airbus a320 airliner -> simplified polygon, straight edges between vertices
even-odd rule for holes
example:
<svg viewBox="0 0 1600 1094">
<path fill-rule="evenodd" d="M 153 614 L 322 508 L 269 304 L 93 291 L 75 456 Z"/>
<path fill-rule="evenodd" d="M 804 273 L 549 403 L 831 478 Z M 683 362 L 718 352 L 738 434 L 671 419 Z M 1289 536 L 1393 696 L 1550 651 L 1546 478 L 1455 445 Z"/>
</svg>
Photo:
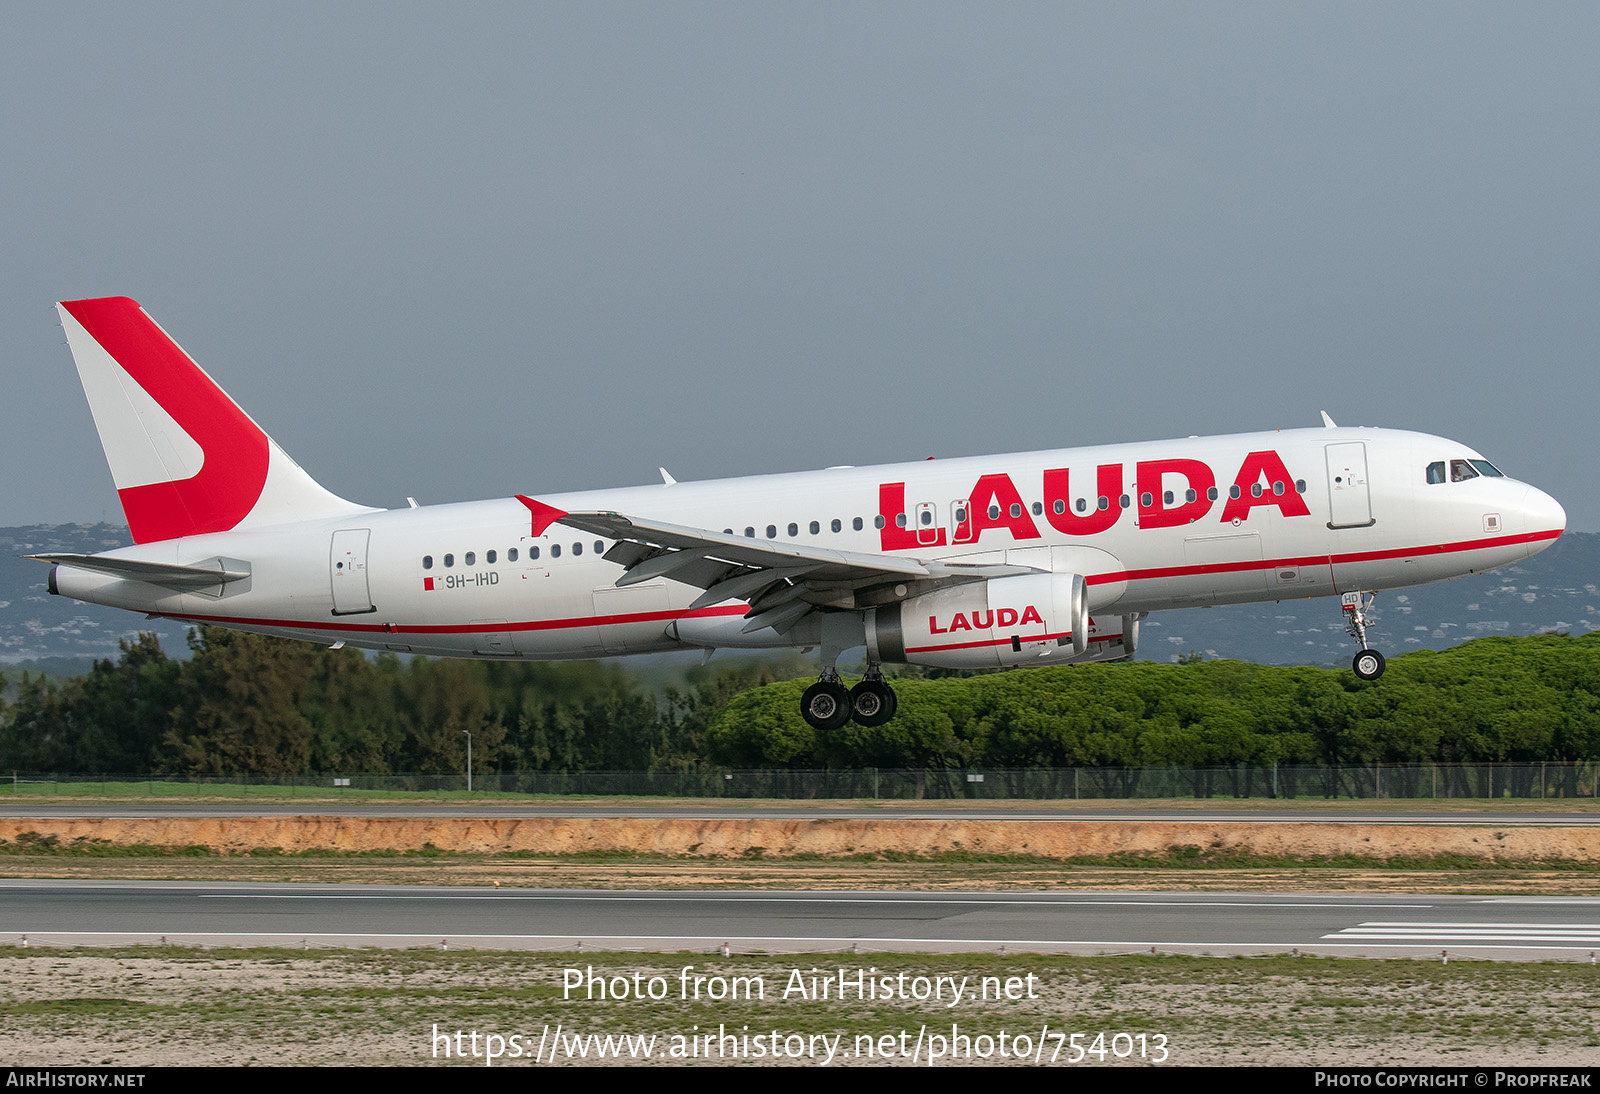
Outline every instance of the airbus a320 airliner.
<svg viewBox="0 0 1600 1094">
<path fill-rule="evenodd" d="M 887 723 L 897 704 L 880 666 L 901 663 L 966 668 L 1053 665 L 1131 657 L 1146 613 L 1173 608 L 1340 595 L 1359 678 L 1379 678 L 1385 659 L 1368 645 L 1366 612 L 1375 593 L 1507 566 L 1548 547 L 1566 527 L 1563 507 L 1459 442 L 1412 432 L 1365 428 L 1316 428 L 679 483 L 662 471 L 662 485 L 385 510 L 348 502 L 326 491 L 284 453 L 132 299 L 103 298 L 57 306 L 136 545 L 95 555 L 48 554 L 51 593 L 170 618 L 327 643 L 441 656 L 523 659 L 583 658 L 695 648 L 820 648 L 822 677 L 802 697 L 802 716 L 818 729 Z M 847 690 L 835 667 L 842 652 L 865 646 L 866 677 Z"/>
</svg>

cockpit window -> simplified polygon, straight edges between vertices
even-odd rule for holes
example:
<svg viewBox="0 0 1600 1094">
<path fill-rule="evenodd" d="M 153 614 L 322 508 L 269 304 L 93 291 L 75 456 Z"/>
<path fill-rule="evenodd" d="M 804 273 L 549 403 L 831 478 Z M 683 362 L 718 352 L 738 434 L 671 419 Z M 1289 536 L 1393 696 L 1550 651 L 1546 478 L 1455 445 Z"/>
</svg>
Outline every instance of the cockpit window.
<svg viewBox="0 0 1600 1094">
<path fill-rule="evenodd" d="M 1480 459 L 1474 459 L 1470 461 L 1476 469 L 1484 475 L 1490 477 L 1504 477 L 1503 473 L 1491 463 L 1489 461 Z"/>
<path fill-rule="evenodd" d="M 1428 484 L 1440 484 L 1446 482 L 1446 470 L 1444 461 L 1438 461 L 1429 464 L 1427 467 L 1426 478 Z"/>
<path fill-rule="evenodd" d="M 1463 459 L 1450 460 L 1451 482 L 1463 482 L 1479 476 L 1479 472 L 1473 467 L 1470 461 Z"/>
</svg>

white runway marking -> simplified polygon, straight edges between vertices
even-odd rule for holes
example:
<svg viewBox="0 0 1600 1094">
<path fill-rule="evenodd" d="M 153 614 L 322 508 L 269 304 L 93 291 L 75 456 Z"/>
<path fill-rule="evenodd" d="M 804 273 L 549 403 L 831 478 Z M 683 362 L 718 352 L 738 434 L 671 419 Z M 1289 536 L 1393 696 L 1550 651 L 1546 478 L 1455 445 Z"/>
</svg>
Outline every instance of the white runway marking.
<svg viewBox="0 0 1600 1094">
<path fill-rule="evenodd" d="M 1430 922 L 1380 922 L 1364 923 L 1321 937 L 1325 940 L 1393 941 L 1398 942 L 1451 944 L 1474 943 L 1503 945 L 1509 943 L 1572 943 L 1581 946 L 1600 946 L 1600 924 L 1563 924 Z"/>
</svg>

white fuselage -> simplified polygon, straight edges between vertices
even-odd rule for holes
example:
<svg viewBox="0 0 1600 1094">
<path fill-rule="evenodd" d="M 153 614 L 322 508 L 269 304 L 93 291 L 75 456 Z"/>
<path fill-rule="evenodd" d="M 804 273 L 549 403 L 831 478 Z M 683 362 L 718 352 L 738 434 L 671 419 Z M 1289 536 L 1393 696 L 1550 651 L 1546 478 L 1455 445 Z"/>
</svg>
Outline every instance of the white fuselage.
<svg viewBox="0 0 1600 1094">
<path fill-rule="evenodd" d="M 611 511 L 772 542 L 935 560 L 1006 563 L 1086 578 L 1090 612 L 1124 615 L 1187 606 L 1277 600 L 1411 586 L 1507 565 L 1549 546 L 1565 526 L 1561 507 L 1541 491 L 1514 479 L 1484 473 L 1464 481 L 1428 481 L 1429 465 L 1482 458 L 1456 442 L 1412 432 L 1330 427 L 931 461 L 542 496 L 537 502 L 566 512 Z M 250 578 L 207 591 L 179 592 L 126 577 L 59 567 L 56 591 L 86 601 L 302 639 L 436 655 L 554 659 L 707 647 L 803 646 L 817 644 L 811 630 L 742 632 L 746 604 L 735 601 L 689 610 L 701 589 L 663 578 L 617 587 L 623 567 L 602 557 L 612 543 L 554 522 L 542 528 L 536 512 L 518 498 L 387 511 L 170 539 L 109 552 L 109 556 L 188 566 L 219 559 L 246 563 Z"/>
</svg>

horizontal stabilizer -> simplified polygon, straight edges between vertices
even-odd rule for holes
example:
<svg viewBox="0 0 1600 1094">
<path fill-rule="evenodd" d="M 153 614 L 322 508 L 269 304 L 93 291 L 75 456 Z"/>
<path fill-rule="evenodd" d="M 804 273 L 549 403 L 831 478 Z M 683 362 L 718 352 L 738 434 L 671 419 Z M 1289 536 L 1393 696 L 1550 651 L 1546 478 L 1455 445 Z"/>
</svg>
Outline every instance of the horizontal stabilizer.
<svg viewBox="0 0 1600 1094">
<path fill-rule="evenodd" d="M 234 560 L 214 560 L 214 565 L 180 565 L 102 556 L 71 554 L 37 554 L 24 557 L 48 563 L 72 567 L 117 577 L 133 579 L 181 591 L 199 590 L 249 578 L 251 572 L 248 563 L 240 563 Z"/>
</svg>

